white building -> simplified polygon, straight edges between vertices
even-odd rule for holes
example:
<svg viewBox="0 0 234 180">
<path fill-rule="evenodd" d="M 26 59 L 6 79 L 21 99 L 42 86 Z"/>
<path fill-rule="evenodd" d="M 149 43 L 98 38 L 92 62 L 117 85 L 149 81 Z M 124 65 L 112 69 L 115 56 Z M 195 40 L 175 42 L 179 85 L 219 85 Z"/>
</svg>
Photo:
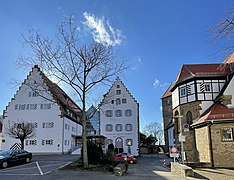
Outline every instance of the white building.
<svg viewBox="0 0 234 180">
<path fill-rule="evenodd" d="M 49 80 L 42 72 L 38 66 L 34 66 L 32 70 L 22 84 L 6 108 L 3 114 L 3 135 L 1 143 L 2 149 L 13 149 L 16 147 L 20 147 L 20 140 L 9 137 L 6 132 L 6 128 L 9 121 L 12 121 L 16 123 L 24 122 L 35 123 L 36 129 L 36 136 L 30 139 L 25 139 L 25 149 L 33 153 L 55 153 L 60 154 L 69 152 L 76 144 L 75 136 L 82 134 L 82 128 L 78 114 L 81 110 L 72 100 L 60 87 Z"/>
<path fill-rule="evenodd" d="M 130 93 L 121 80 L 118 77 L 108 92 L 104 97 L 102 104 L 100 108 L 100 134 L 106 137 L 106 147 L 109 144 L 113 144 L 117 153 L 123 152 L 127 152 L 135 155 L 139 155 L 139 105 L 132 95 Z"/>
</svg>

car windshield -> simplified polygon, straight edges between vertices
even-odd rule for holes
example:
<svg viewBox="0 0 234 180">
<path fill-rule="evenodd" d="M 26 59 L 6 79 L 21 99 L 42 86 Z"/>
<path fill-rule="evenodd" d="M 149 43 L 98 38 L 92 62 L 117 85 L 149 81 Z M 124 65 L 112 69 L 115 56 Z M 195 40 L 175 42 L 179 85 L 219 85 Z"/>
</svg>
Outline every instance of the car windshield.
<svg viewBox="0 0 234 180">
<path fill-rule="evenodd" d="M 0 151 L 0 156 L 3 155 L 9 155 L 13 152 L 10 150 L 2 150 L 4 151 Z"/>
</svg>

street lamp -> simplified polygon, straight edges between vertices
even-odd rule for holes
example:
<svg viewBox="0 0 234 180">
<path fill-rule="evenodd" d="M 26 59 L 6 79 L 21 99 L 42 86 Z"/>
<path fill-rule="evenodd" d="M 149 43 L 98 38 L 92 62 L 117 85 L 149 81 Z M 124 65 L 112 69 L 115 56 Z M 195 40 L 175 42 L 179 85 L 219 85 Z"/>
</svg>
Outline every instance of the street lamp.
<svg viewBox="0 0 234 180">
<path fill-rule="evenodd" d="M 179 141 L 181 142 L 181 154 L 182 162 L 184 165 L 184 156 L 185 158 L 184 154 L 184 150 L 183 141 L 184 141 L 182 133 L 183 131 L 182 124 L 182 120 L 183 116 L 176 115 L 175 117 L 174 115 L 174 118 L 178 118 L 179 119 L 180 127 Z"/>
</svg>

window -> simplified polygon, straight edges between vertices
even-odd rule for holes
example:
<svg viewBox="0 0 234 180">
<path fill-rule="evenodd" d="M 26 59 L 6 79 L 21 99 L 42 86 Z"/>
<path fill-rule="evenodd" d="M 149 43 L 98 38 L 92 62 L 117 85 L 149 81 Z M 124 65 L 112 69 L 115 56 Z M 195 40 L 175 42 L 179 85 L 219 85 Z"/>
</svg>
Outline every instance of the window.
<svg viewBox="0 0 234 180">
<path fill-rule="evenodd" d="M 115 113 L 116 118 L 117 117 L 121 117 L 122 115 L 122 111 L 120 110 L 116 110 Z"/>
<path fill-rule="evenodd" d="M 116 124 L 116 131 L 120 132 L 121 130 L 122 132 L 122 125 L 120 124 Z"/>
<path fill-rule="evenodd" d="M 112 99 L 111 104 L 114 104 L 114 100 L 113 101 Z"/>
<path fill-rule="evenodd" d="M 105 115 L 108 117 L 112 117 L 113 113 L 112 114 L 112 110 L 106 110 Z"/>
<path fill-rule="evenodd" d="M 33 145 L 33 146 L 37 145 L 37 140 L 26 140 L 25 143 L 26 146 Z"/>
<path fill-rule="evenodd" d="M 182 97 L 187 95 L 187 93 L 186 89 L 187 91 L 186 87 L 182 87 L 180 90 L 180 96 Z"/>
<path fill-rule="evenodd" d="M 39 96 L 39 93 L 34 91 L 32 94 L 32 97 L 36 97 Z"/>
<path fill-rule="evenodd" d="M 222 128 L 221 131 L 222 141 L 233 141 L 233 128 Z"/>
<path fill-rule="evenodd" d="M 132 110 L 128 109 L 126 110 L 125 111 L 125 116 L 129 117 L 132 116 Z"/>
<path fill-rule="evenodd" d="M 132 131 L 132 124 L 126 124 L 125 126 L 125 130 L 128 131 Z"/>
<path fill-rule="evenodd" d="M 133 140 L 131 139 L 127 139 L 126 142 L 127 147 L 128 146 L 132 146 L 132 144 Z"/>
<path fill-rule="evenodd" d="M 120 95 L 121 94 L 121 90 L 116 90 L 116 95 Z"/>
<path fill-rule="evenodd" d="M 117 88 L 120 88 L 120 85 L 117 85 Z"/>
<path fill-rule="evenodd" d="M 127 103 L 127 99 L 125 98 L 122 99 L 122 104 L 126 104 Z"/>
<path fill-rule="evenodd" d="M 205 83 L 204 88 L 205 88 L 205 92 L 211 92 L 211 87 L 210 83 Z"/>
<path fill-rule="evenodd" d="M 120 105 L 121 104 L 121 100 L 119 99 L 120 98 L 116 99 L 116 105 Z"/>
<path fill-rule="evenodd" d="M 42 128 L 53 128 L 54 127 L 54 123 L 52 122 L 48 122 L 46 123 L 42 123 Z"/>
<path fill-rule="evenodd" d="M 40 109 L 47 110 L 45 109 L 50 109 L 51 107 L 51 103 L 47 103 L 49 104 L 40 104 Z"/>
<path fill-rule="evenodd" d="M 107 124 L 106 126 L 106 130 L 107 132 L 111 132 L 113 130 L 113 126 L 111 124 Z"/>
<path fill-rule="evenodd" d="M 188 111 L 186 115 L 187 122 L 190 126 L 193 122 L 192 117 L 192 115 L 191 111 Z"/>
<path fill-rule="evenodd" d="M 75 132 L 76 132 L 76 128 L 74 127 L 72 127 L 72 131 Z"/>
<path fill-rule="evenodd" d="M 69 145 L 69 140 L 65 140 L 65 145 Z"/>
<path fill-rule="evenodd" d="M 69 130 L 70 128 L 71 127 L 67 124 L 65 124 L 65 129 Z"/>
<path fill-rule="evenodd" d="M 42 140 L 42 145 L 53 145 L 53 140 L 51 139 L 47 140 Z"/>
</svg>

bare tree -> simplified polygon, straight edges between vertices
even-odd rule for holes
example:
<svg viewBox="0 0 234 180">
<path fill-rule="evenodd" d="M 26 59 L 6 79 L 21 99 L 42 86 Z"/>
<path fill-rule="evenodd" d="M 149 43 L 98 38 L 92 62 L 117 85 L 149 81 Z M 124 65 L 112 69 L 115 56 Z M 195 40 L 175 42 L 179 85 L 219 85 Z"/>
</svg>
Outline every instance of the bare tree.
<svg viewBox="0 0 234 180">
<path fill-rule="evenodd" d="M 144 127 L 144 134 L 148 136 L 154 136 L 152 137 L 156 138 L 156 143 L 157 141 L 159 145 L 161 145 L 163 141 L 163 131 L 162 127 L 159 123 L 155 122 L 153 122 L 149 124 Z"/>
<path fill-rule="evenodd" d="M 21 143 L 21 149 L 24 149 L 24 143 L 25 139 L 31 138 L 35 136 L 36 134 L 36 125 L 35 123 L 31 123 L 24 121 L 20 121 L 16 122 L 12 121 L 8 121 L 8 123 L 5 128 L 6 129 L 6 133 L 11 137 L 17 139 L 19 139 Z"/>
<path fill-rule="evenodd" d="M 233 52 L 234 50 L 234 41 L 233 43 L 234 37 L 234 7 L 232 7 L 227 13 L 225 18 L 224 18 L 214 26 L 209 29 L 209 30 L 213 35 L 214 37 L 212 41 L 214 43 L 218 43 L 225 47 L 221 48 L 227 53 L 229 54 Z"/>
<path fill-rule="evenodd" d="M 29 57 L 25 57 L 21 55 L 17 63 L 20 67 L 24 67 L 28 66 L 31 67 L 35 64 L 38 64 L 46 75 L 57 79 L 59 83 L 63 83 L 75 92 L 81 102 L 82 118 L 81 117 L 82 125 L 83 162 L 84 167 L 88 167 L 87 145 L 86 130 L 86 107 L 88 95 L 97 85 L 111 83 L 112 78 L 125 69 L 125 62 L 122 60 L 117 61 L 114 55 L 113 48 L 107 45 L 94 42 L 90 44 L 82 44 L 78 37 L 79 37 L 79 31 L 75 22 L 74 18 L 70 18 L 62 22 L 58 27 L 58 32 L 55 36 L 55 38 L 49 38 L 41 34 L 40 31 L 30 28 L 28 36 L 23 35 L 23 42 L 31 47 L 33 55 Z"/>
</svg>

